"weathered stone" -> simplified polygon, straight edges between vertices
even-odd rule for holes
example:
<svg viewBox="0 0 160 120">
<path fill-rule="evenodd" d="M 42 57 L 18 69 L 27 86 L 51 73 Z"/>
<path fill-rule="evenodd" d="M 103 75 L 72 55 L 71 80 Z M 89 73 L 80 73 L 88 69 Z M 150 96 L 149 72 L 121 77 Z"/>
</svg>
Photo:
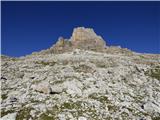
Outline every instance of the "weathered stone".
<svg viewBox="0 0 160 120">
<path fill-rule="evenodd" d="M 13 96 L 10 97 L 10 102 L 16 102 L 17 100 L 17 98 Z"/>
<path fill-rule="evenodd" d="M 47 94 L 50 94 L 52 91 L 50 86 L 48 82 L 40 82 L 42 83 L 38 83 L 37 85 L 32 85 L 32 88 L 36 91 Z"/>
<path fill-rule="evenodd" d="M 63 47 L 65 46 L 65 41 L 63 37 L 59 37 L 58 42 L 57 40 L 56 46 Z"/>
<path fill-rule="evenodd" d="M 87 118 L 85 117 L 79 117 L 78 120 L 87 120 Z"/>
<path fill-rule="evenodd" d="M 55 86 L 57 85 L 51 87 L 52 92 L 50 93 L 54 94 L 58 94 L 63 92 L 63 90 L 62 86 Z"/>
<path fill-rule="evenodd" d="M 1 118 L 0 119 L 1 120 L 16 120 L 16 117 L 17 113 L 10 113 L 6 115 Z"/>
</svg>

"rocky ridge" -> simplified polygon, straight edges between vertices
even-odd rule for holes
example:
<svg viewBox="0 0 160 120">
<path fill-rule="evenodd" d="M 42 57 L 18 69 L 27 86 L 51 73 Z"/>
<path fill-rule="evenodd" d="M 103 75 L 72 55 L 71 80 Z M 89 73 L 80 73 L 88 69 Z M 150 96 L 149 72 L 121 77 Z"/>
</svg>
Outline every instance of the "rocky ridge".
<svg viewBox="0 0 160 120">
<path fill-rule="evenodd" d="M 47 50 L 43 50 L 40 52 L 36 52 L 33 54 L 57 54 L 61 53 L 70 52 L 76 49 L 87 50 L 98 52 L 102 52 L 115 54 L 120 53 L 131 54 L 133 53 L 129 50 L 125 48 L 125 49 L 118 46 L 106 46 L 106 41 L 100 36 L 95 33 L 93 29 L 89 28 L 79 27 L 78 28 L 74 28 L 72 35 L 69 40 L 62 37 L 59 37 L 58 41 L 52 46 L 48 49 Z"/>
<path fill-rule="evenodd" d="M 104 40 L 94 32 L 94 30 L 90 28 L 79 27 L 74 29 L 72 35 L 70 39 L 65 39 L 62 37 L 59 38 L 56 44 L 51 47 L 49 51 L 49 52 L 58 53 L 62 53 L 68 51 L 70 51 L 74 49 L 81 49 L 90 50 L 101 51 L 105 48 L 106 44 Z"/>
<path fill-rule="evenodd" d="M 49 49 L 34 53 L 25 57 L 13 58 L 5 56 L 1 56 L 1 101 L 1 116 L 0 120 L 79 120 L 159 120 L 160 118 L 160 55 L 147 54 L 143 54 L 130 51 L 130 50 L 117 47 L 108 47 L 102 37 L 96 35 L 93 29 L 80 28 L 74 29 L 71 39 L 67 40 L 60 38 L 56 44 Z"/>
</svg>

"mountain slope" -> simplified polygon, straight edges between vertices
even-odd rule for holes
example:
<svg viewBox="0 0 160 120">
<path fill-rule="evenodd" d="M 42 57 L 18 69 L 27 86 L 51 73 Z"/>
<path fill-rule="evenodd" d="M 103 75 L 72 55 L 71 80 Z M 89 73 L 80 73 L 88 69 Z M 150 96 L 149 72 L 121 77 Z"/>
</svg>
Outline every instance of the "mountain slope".
<svg viewBox="0 0 160 120">
<path fill-rule="evenodd" d="M 54 48 L 46 50 L 23 57 L 17 58 L 12 58 L 4 56 L 1 56 L 2 63 L 1 83 L 2 91 L 1 110 L 2 120 L 7 120 L 7 117 L 11 117 L 11 119 L 22 120 L 22 119 L 31 120 L 159 120 L 160 118 L 160 55 L 144 54 L 137 53 L 117 47 L 108 47 L 103 45 L 94 50 L 78 48 L 74 46 L 72 50 L 68 49 L 62 47 L 60 54 L 53 52 Z"/>
</svg>

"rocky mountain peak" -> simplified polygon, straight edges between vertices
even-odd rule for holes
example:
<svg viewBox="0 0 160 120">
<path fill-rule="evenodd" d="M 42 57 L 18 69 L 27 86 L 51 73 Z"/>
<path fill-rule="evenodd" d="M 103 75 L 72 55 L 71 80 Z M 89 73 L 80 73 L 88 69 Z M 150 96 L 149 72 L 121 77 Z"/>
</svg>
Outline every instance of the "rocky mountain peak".
<svg viewBox="0 0 160 120">
<path fill-rule="evenodd" d="M 78 28 L 74 28 L 71 39 L 73 41 L 86 41 L 92 39 L 103 39 L 99 36 L 97 36 L 97 35 L 92 28 L 76 27 Z"/>
<path fill-rule="evenodd" d="M 105 48 L 106 44 L 105 40 L 103 40 L 101 36 L 99 36 L 95 33 L 93 29 L 89 28 L 79 27 L 74 29 L 72 34 L 71 41 L 73 45 L 74 48 L 78 48 L 82 49 L 93 50 L 97 51 L 101 50 Z"/>
<path fill-rule="evenodd" d="M 50 48 L 50 52 L 57 53 L 62 53 L 68 51 L 70 51 L 74 49 L 82 49 L 87 50 L 100 51 L 104 50 L 105 46 L 106 48 L 106 43 L 103 39 L 102 37 L 97 35 L 92 28 L 78 27 L 76 28 L 73 29 L 72 37 L 71 35 L 70 39 L 65 39 L 62 37 L 60 37 L 56 43 L 57 44 L 55 44 Z"/>
</svg>

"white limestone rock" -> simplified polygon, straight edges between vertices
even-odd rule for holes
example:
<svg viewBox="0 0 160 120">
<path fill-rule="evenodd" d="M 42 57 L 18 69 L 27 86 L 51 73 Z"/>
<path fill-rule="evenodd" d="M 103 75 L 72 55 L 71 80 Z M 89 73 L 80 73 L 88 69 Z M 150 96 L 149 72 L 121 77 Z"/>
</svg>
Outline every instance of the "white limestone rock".
<svg viewBox="0 0 160 120">
<path fill-rule="evenodd" d="M 87 118 L 83 117 L 79 117 L 78 120 L 87 120 Z"/>
<path fill-rule="evenodd" d="M 1 120 L 16 120 L 16 117 L 17 113 L 10 113 L 6 115 L 1 118 L 0 119 Z"/>
<path fill-rule="evenodd" d="M 52 91 L 50 86 L 49 83 L 44 81 L 45 82 L 38 83 L 37 85 L 33 85 L 30 87 L 36 91 L 47 94 L 50 94 Z"/>
</svg>

